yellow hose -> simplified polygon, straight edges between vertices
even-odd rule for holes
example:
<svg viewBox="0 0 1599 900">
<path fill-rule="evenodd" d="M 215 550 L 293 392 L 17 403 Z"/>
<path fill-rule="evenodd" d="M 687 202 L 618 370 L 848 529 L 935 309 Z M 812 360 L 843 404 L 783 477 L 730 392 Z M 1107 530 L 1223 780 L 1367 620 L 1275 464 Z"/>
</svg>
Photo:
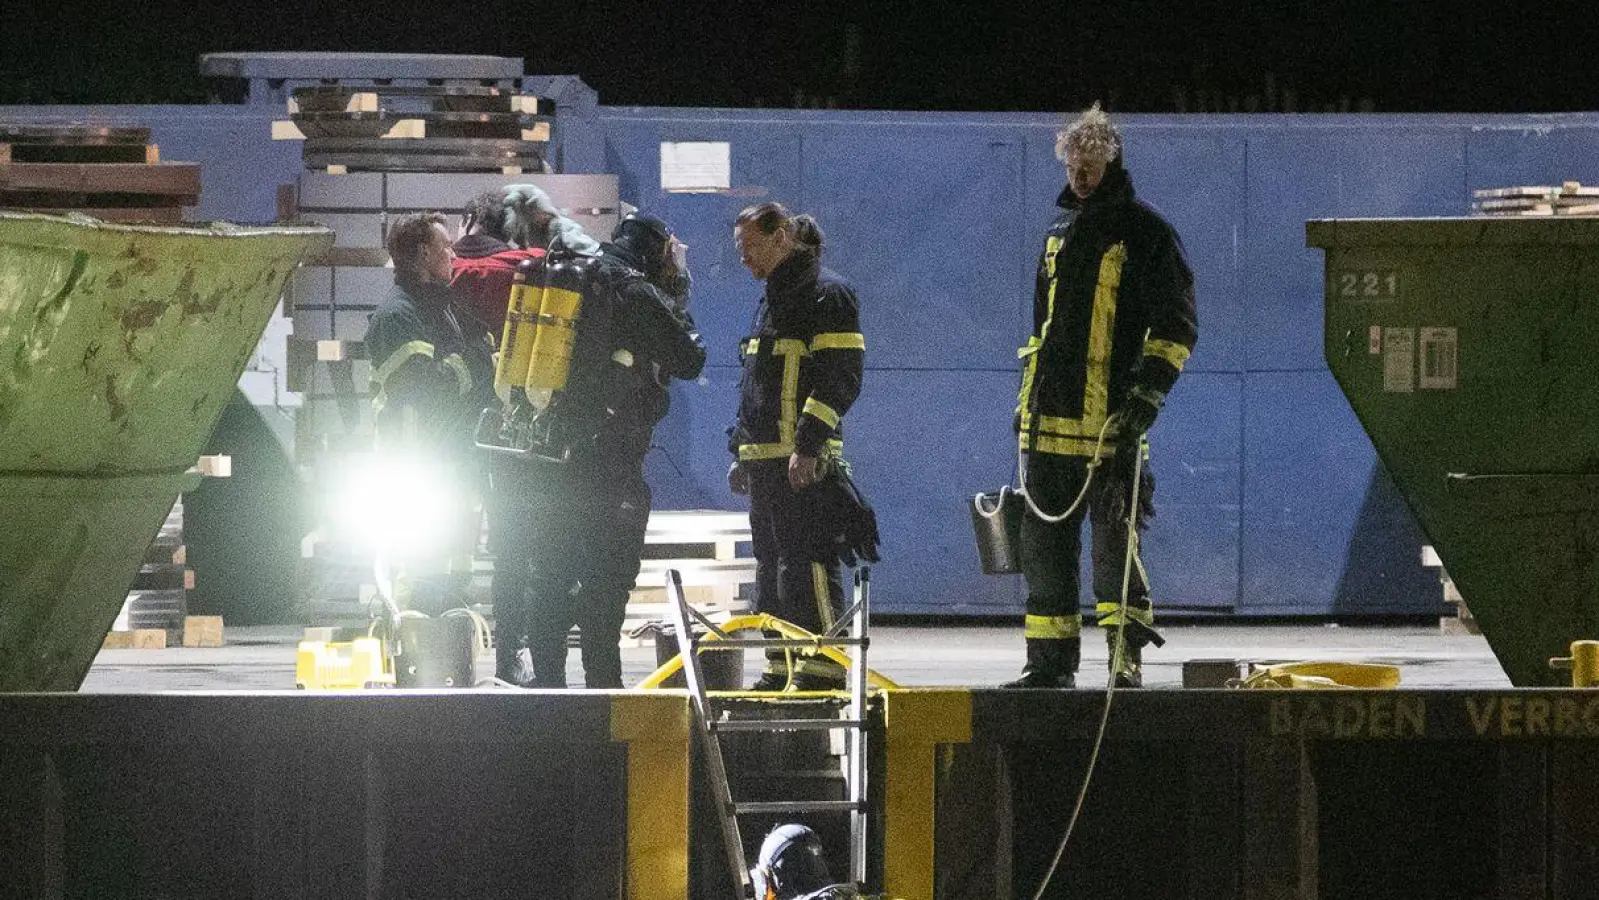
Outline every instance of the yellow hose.
<svg viewBox="0 0 1599 900">
<path fill-rule="evenodd" d="M 821 637 L 801 627 L 767 614 L 757 614 L 733 617 L 718 626 L 724 634 L 747 630 L 774 631 L 786 639 L 818 641 L 815 651 L 847 670 L 852 665 L 848 656 L 835 647 L 821 645 Z M 656 689 L 683 666 L 680 652 L 658 668 L 635 687 L 640 690 Z M 867 675 L 870 686 L 885 690 L 893 690 L 899 687 L 896 683 L 874 671 L 868 670 Z M 710 644 L 723 638 L 712 631 L 703 638 L 704 644 Z M 702 645 L 699 652 L 721 649 Z"/>
</svg>

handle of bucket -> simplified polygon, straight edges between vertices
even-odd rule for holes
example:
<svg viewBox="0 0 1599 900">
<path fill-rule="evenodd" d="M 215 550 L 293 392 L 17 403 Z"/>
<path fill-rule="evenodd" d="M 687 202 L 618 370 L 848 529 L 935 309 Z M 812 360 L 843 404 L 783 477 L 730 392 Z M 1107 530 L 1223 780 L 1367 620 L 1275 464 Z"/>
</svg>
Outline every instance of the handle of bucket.
<svg viewBox="0 0 1599 900">
<path fill-rule="evenodd" d="M 984 501 L 987 494 L 980 492 L 974 495 L 972 503 L 977 513 L 985 519 L 991 519 L 998 515 L 1004 507 L 1006 496 L 1014 492 L 1011 486 L 1007 485 L 998 490 L 997 498 L 992 509 L 986 509 Z"/>
</svg>

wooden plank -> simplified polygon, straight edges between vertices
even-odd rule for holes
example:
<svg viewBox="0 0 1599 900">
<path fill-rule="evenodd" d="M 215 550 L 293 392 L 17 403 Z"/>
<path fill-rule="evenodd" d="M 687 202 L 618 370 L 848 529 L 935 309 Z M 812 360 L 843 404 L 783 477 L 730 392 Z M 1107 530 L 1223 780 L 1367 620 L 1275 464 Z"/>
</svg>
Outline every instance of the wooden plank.
<svg viewBox="0 0 1599 900">
<path fill-rule="evenodd" d="M 129 163 L 45 163 L 11 162 L 0 166 L 0 185 L 12 190 L 32 190 L 82 193 L 149 194 L 197 196 L 201 191 L 201 167 L 194 163 L 170 163 L 149 165 Z"/>
<path fill-rule="evenodd" d="M 108 633 L 102 645 L 102 649 L 165 649 L 167 634 L 164 629 L 136 629 L 128 631 L 115 631 Z"/>
<path fill-rule="evenodd" d="M 222 616 L 188 616 L 184 618 L 182 641 L 182 646 L 188 648 L 211 647 L 221 647 L 224 643 L 224 625 Z"/>
</svg>

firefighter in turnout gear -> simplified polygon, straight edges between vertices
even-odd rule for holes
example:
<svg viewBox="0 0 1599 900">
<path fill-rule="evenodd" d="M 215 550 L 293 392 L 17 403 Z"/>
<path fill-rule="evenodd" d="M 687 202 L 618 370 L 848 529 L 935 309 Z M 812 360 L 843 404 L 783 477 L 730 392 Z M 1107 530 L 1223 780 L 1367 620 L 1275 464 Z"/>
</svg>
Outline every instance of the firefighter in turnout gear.
<svg viewBox="0 0 1599 900">
<path fill-rule="evenodd" d="M 1154 630 L 1149 588 L 1141 563 L 1135 561 L 1128 588 L 1126 623 L 1120 617 L 1130 515 L 1141 532 L 1152 512 L 1153 480 L 1145 467 L 1133 501 L 1135 457 L 1146 452 L 1144 438 L 1190 354 L 1197 338 L 1193 278 L 1176 232 L 1158 213 L 1137 199 L 1121 158 L 1121 135 L 1097 104 L 1058 136 L 1056 154 L 1067 166 L 1068 182 L 1056 202 L 1062 211 L 1048 230 L 1037 273 L 1032 334 L 1019 351 L 1023 373 L 1016 420 L 1030 509 L 1021 526 L 1020 557 L 1028 588 L 1025 624 L 1027 660 L 1023 676 L 1006 687 L 1072 687 L 1080 659 L 1079 565 L 1083 520 L 1090 523 L 1092 590 L 1097 618 L 1111 645 L 1111 671 L 1119 686 L 1142 686 L 1141 647 L 1161 640 Z M 1125 635 L 1124 653 L 1116 653 L 1117 634 Z M 1098 451 L 1103 463 L 1090 466 Z"/>
<path fill-rule="evenodd" d="M 449 517 L 432 547 L 384 548 L 402 558 L 393 559 L 393 599 L 401 606 L 435 614 L 462 601 L 470 573 L 471 551 L 478 537 L 480 520 L 475 507 L 476 473 L 469 435 L 480 410 L 493 401 L 493 366 L 490 347 L 480 334 L 464 327 L 450 304 L 449 287 L 453 255 L 443 216 L 437 213 L 403 215 L 389 226 L 385 244 L 394 262 L 394 286 L 371 318 L 364 342 L 373 367 L 372 384 L 376 448 L 387 460 L 416 460 L 429 484 L 394 484 L 395 492 L 448 498 L 449 510 L 431 510 L 421 514 Z"/>
<path fill-rule="evenodd" d="M 524 634 L 533 676 L 517 683 L 539 688 L 566 688 L 567 634 L 575 624 L 579 629 L 586 687 L 621 689 L 620 633 L 628 597 L 638 575 L 652 496 L 643 471 L 655 424 L 667 414 L 669 380 L 698 378 L 706 352 L 687 310 L 685 249 L 660 219 L 630 214 L 595 256 L 557 247 L 533 266 L 528 283 L 548 282 L 551 296 L 564 284 L 581 299 L 576 316 L 539 325 L 571 329 L 569 366 L 544 410 L 559 423 L 551 433 L 559 445 L 493 468 L 496 490 L 504 483 L 517 499 L 514 504 L 502 503 L 502 535 L 496 541 L 496 641 L 504 648 L 515 648 Z M 533 385 L 539 376 L 538 348 L 560 341 L 540 331 L 524 384 Z M 520 665 L 502 653 L 498 663 L 503 673 L 520 675 Z M 501 348 L 502 366 L 515 357 L 514 347 Z"/>
<path fill-rule="evenodd" d="M 736 220 L 735 239 L 743 264 L 766 285 L 751 333 L 742 343 L 743 368 L 738 415 L 728 443 L 734 458 L 728 477 L 733 493 L 748 494 L 754 555 L 757 561 L 757 609 L 817 633 L 828 631 L 843 610 L 843 566 L 876 559 L 876 520 L 855 488 L 842 457 L 842 422 L 861 389 L 865 346 L 855 292 L 847 282 L 821 266 L 822 234 L 812 218 L 792 215 L 779 203 L 765 203 L 745 209 Z M 752 690 L 811 690 L 843 687 L 840 667 L 818 655 L 797 654 L 769 651 L 766 671 Z"/>
</svg>

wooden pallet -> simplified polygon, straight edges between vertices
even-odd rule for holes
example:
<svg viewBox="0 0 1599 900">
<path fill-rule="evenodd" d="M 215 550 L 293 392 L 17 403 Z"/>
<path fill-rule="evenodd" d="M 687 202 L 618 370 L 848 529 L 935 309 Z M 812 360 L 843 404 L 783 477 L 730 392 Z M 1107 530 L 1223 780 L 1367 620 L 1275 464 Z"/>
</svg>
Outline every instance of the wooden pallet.
<svg viewBox="0 0 1599 900">
<path fill-rule="evenodd" d="M 1444 568 L 1442 562 L 1433 547 L 1426 545 L 1421 549 L 1421 562 L 1424 567 L 1438 569 L 1444 602 L 1455 606 L 1455 614 L 1439 617 L 1440 633 L 1447 635 L 1456 634 L 1469 634 L 1478 635 L 1482 633 L 1479 626 L 1467 607 L 1463 597 Z"/>
<path fill-rule="evenodd" d="M 183 208 L 197 205 L 201 188 L 200 167 L 192 163 L 161 163 L 159 147 L 148 142 L 148 128 L 110 128 L 86 126 L 29 126 L 0 124 L 0 207 L 53 214 L 78 213 L 107 221 L 176 224 L 184 220 Z"/>
<path fill-rule="evenodd" d="M 1578 182 L 1568 181 L 1556 186 L 1524 186 L 1477 190 L 1473 192 L 1473 212 L 1479 215 L 1492 216 L 1586 216 L 1599 215 L 1599 187 L 1584 186 Z"/>
</svg>

